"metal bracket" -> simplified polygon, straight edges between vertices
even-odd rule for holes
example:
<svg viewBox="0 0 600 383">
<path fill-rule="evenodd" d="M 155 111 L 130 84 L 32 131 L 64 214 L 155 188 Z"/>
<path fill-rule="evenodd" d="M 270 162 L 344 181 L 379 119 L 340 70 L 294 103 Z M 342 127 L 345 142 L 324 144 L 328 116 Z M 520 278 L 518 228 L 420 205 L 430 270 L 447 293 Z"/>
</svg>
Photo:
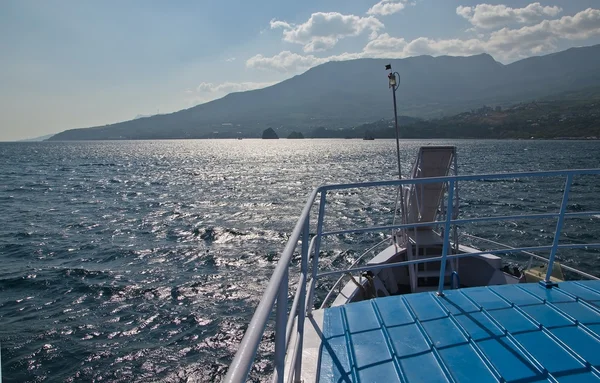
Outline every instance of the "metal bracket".
<svg viewBox="0 0 600 383">
<path fill-rule="evenodd" d="M 550 281 L 539 281 L 539 284 L 543 287 L 547 289 L 551 289 L 553 287 L 558 287 L 558 283 Z"/>
</svg>

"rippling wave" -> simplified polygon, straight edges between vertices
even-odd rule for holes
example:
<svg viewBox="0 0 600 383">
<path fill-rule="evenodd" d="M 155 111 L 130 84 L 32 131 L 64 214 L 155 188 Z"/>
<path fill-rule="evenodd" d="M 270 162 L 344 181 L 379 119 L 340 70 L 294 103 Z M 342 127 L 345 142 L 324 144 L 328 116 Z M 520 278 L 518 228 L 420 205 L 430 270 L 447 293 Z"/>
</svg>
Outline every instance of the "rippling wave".
<svg viewBox="0 0 600 383">
<path fill-rule="evenodd" d="M 385 140 L 367 141 L 357 140 L 208 140 L 200 141 L 42 143 L 0 143 L 0 248 L 0 335 L 3 375 L 6 382 L 69 381 L 164 381 L 168 382 L 217 381 L 223 376 L 310 191 L 321 183 L 354 182 L 397 178 L 394 141 Z M 406 141 L 402 143 L 404 174 L 408 174 L 416 148 L 422 144 L 457 144 L 460 174 L 595 167 L 600 163 L 600 142 L 492 141 Z M 559 208 L 563 180 L 548 181 L 508 180 L 461 185 L 461 215 L 465 217 L 546 211 Z M 354 226 L 389 224 L 393 217 L 395 191 L 388 187 L 364 193 L 350 190 L 331 194 L 326 223 L 332 231 L 350 224 Z M 552 237 L 554 220 L 536 222 L 520 221 L 499 225 L 477 224 L 461 230 L 510 244 L 543 245 Z M 324 240 L 321 261 L 323 268 L 348 266 L 367 248 L 384 238 L 379 234 L 345 234 Z M 600 210 L 600 183 L 583 179 L 574 182 L 569 211 Z M 597 216 L 568 220 L 562 240 L 587 243 L 600 240 Z M 561 260 L 593 272 L 600 272 L 597 249 L 584 249 L 576 253 L 560 253 Z M 262 380 L 271 369 L 268 359 L 273 351 L 269 342 L 262 343 L 251 379 Z M 319 292 L 321 298 L 332 281 L 322 281 Z M 509 255 L 509 262 L 522 265 L 525 260 Z M 270 326 L 265 339 L 275 338 Z"/>
</svg>

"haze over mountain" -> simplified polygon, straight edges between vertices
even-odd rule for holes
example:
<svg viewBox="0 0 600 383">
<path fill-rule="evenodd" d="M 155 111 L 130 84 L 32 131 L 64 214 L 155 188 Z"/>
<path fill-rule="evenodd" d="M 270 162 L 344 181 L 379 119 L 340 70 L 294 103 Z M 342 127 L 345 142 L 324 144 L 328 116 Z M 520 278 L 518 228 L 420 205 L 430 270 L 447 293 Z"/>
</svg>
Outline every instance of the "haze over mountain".
<svg viewBox="0 0 600 383">
<path fill-rule="evenodd" d="M 39 142 L 48 140 L 55 134 L 50 134 L 48 135 L 47 135 L 31 138 L 20 140 L 18 141 L 21 142 Z"/>
<path fill-rule="evenodd" d="M 173 113 L 153 116 L 99 127 L 68 130 L 53 136 L 50 140 L 158 139 L 257 136 L 266 128 L 272 127 L 279 131 L 294 131 L 305 132 L 316 127 L 347 127 L 392 117 L 392 102 L 384 65 L 390 63 L 401 76 L 401 84 L 398 93 L 399 114 L 416 117 L 437 117 L 456 113 L 484 105 L 504 105 L 600 85 L 600 45 L 575 48 L 549 55 L 524 59 L 507 65 L 501 64 L 487 54 L 464 57 L 442 56 L 438 57 L 422 56 L 399 59 L 364 59 L 324 63 L 304 73 L 267 88 L 230 94 L 220 99 Z"/>
</svg>

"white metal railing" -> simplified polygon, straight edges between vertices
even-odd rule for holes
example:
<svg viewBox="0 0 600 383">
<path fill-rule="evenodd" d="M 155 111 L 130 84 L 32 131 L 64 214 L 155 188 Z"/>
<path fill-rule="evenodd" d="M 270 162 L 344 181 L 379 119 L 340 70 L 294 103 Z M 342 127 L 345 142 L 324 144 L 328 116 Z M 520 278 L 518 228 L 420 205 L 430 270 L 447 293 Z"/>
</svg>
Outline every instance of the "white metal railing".
<svg viewBox="0 0 600 383">
<path fill-rule="evenodd" d="M 529 172 L 423 178 L 320 186 L 312 192 L 291 234 L 228 371 L 225 382 L 245 382 L 250 371 L 260 342 L 276 302 L 275 315 L 275 333 L 274 382 L 283 382 L 287 355 L 289 368 L 286 381 L 300 382 L 305 318 L 313 310 L 316 281 L 321 277 L 430 262 L 441 262 L 438 294 L 443 294 L 446 260 L 489 254 L 497 254 L 517 252 L 550 251 L 549 259 L 540 257 L 549 263 L 545 280 L 540 282 L 549 289 L 554 285 L 550 280 L 556 253 L 560 249 L 600 248 L 600 243 L 558 244 L 565 218 L 598 215 L 598 211 L 566 213 L 573 177 L 584 175 L 600 175 L 600 169 L 585 169 L 542 172 Z M 453 214 L 454 203 L 448 203 L 442 220 L 430 222 L 324 231 L 324 222 L 327 191 L 391 186 L 420 185 L 430 183 L 447 183 L 447 201 L 453 201 L 456 182 L 542 177 L 566 177 L 560 209 L 555 213 L 535 214 L 457 219 Z M 319 273 L 318 269 L 321 240 L 324 236 L 348 233 L 385 232 L 434 225 L 443 225 L 443 249 L 441 257 L 356 267 L 354 263 L 350 268 Z M 552 245 L 514 248 L 505 246 L 501 249 L 453 255 L 449 255 L 451 226 L 476 222 L 489 222 L 522 219 L 537 219 L 542 218 L 557 218 Z M 291 309 L 288 313 L 289 268 L 295 249 L 301 243 L 301 257 L 300 274 Z M 320 195 L 316 234 L 309 244 L 310 213 L 317 197 Z M 309 257 L 312 253 L 312 266 L 310 279 L 308 273 Z M 295 339 L 294 344 L 290 345 L 290 339 Z"/>
<path fill-rule="evenodd" d="M 503 247 L 507 249 L 516 250 L 514 247 L 504 244 L 488 239 L 464 233 L 461 233 L 461 237 L 462 236 L 480 241 L 487 242 L 499 246 Z M 531 267 L 534 259 L 547 263 L 548 259 L 544 257 L 529 251 L 523 250 L 519 252 L 529 256 L 529 261 L 528 261 L 526 269 L 532 268 Z M 561 268 L 565 269 L 578 275 L 585 278 L 596 280 L 600 280 L 600 278 L 598 277 L 582 271 L 563 264 L 561 264 Z M 568 216 L 577 216 L 577 213 L 571 213 L 573 214 L 568 214 Z"/>
<path fill-rule="evenodd" d="M 352 268 L 359 264 L 362 259 L 372 251 L 383 244 L 393 241 L 393 236 L 389 236 L 384 239 L 366 250 L 349 266 Z M 323 301 L 320 308 L 325 308 L 327 303 L 335 292 L 338 287 L 342 282 L 345 276 L 341 275 L 332 287 Z M 359 282 L 361 281 L 359 278 Z"/>
</svg>

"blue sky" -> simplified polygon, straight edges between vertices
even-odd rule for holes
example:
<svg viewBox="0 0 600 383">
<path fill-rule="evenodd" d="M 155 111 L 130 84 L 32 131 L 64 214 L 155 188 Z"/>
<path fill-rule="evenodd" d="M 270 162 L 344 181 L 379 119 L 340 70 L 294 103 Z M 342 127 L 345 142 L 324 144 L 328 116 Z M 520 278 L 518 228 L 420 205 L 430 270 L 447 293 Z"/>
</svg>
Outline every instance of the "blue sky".
<svg viewBox="0 0 600 383">
<path fill-rule="evenodd" d="M 65 129 L 94 126 L 132 119 L 136 116 L 172 112 L 221 97 L 230 92 L 262 87 L 288 78 L 326 61 L 370 57 L 405 57 L 423 54 L 438 55 L 467 55 L 487 52 L 505 64 L 525 57 L 549 53 L 573 47 L 600 43 L 600 4 L 597 0 L 515 1 L 493 2 L 434 0 L 368 0 L 284 1 L 268 0 L 224 2 L 218 1 L 163 1 L 1 0 L 0 8 L 0 140 L 13 140 L 60 132 Z"/>
</svg>

